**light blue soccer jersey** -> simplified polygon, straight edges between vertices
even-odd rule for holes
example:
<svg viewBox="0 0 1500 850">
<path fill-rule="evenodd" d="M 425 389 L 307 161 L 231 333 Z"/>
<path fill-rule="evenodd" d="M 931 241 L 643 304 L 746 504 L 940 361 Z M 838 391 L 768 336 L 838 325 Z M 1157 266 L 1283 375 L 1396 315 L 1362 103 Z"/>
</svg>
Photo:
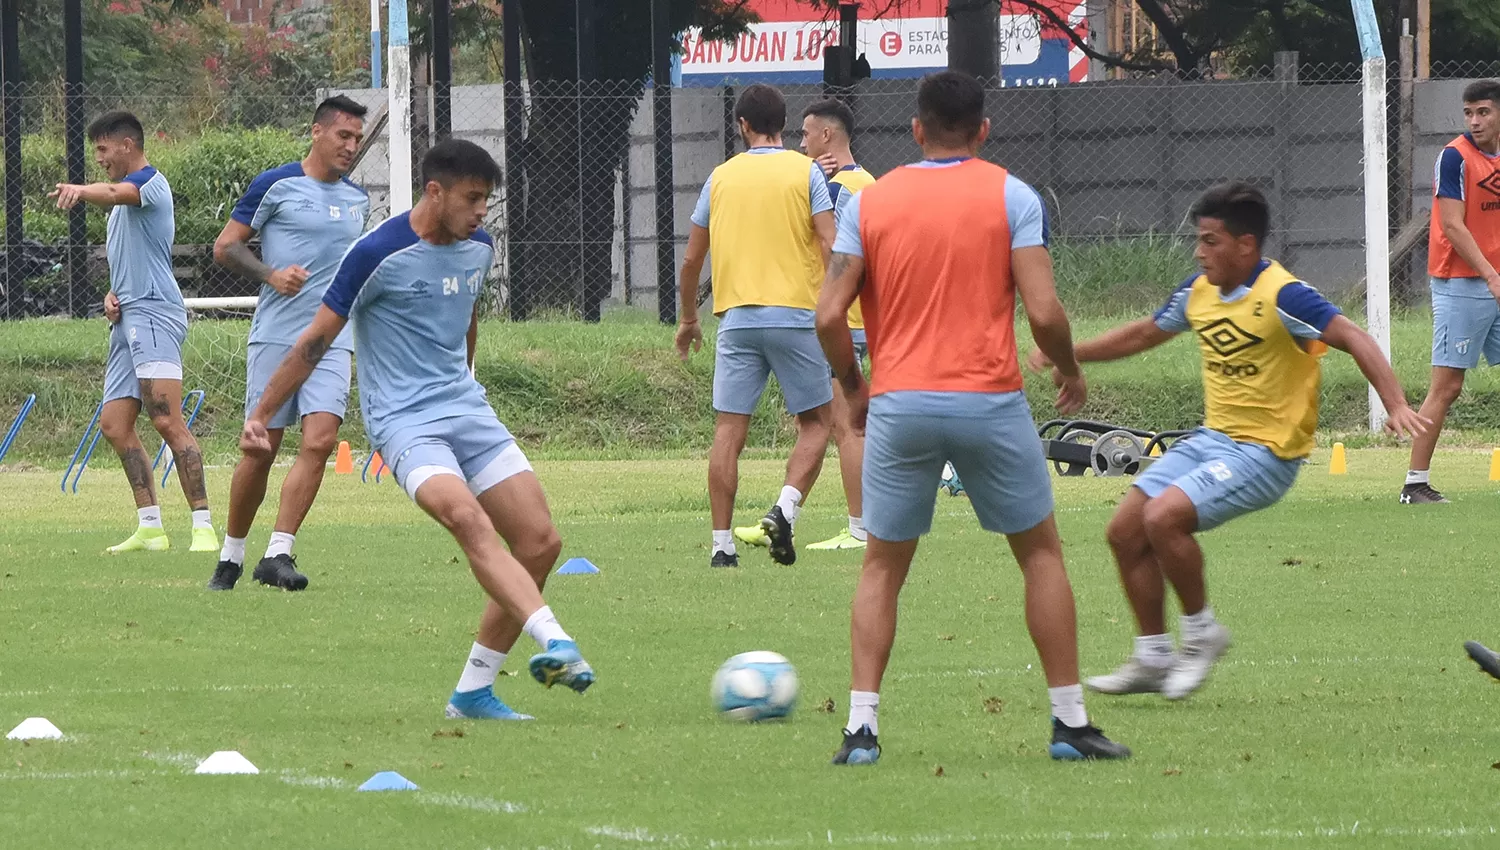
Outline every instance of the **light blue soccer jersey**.
<svg viewBox="0 0 1500 850">
<path fill-rule="evenodd" d="M 468 372 L 466 333 L 494 255 L 492 238 L 481 228 L 467 240 L 440 246 L 419 239 L 410 225 L 410 212 L 391 218 L 356 241 L 343 258 L 321 303 L 352 321 L 359 374 L 361 410 L 374 444 L 384 446 L 397 429 L 463 415 L 491 412 L 482 385 Z"/>
<path fill-rule="evenodd" d="M 368 195 L 363 189 L 344 178 L 328 183 L 305 174 L 300 162 L 293 162 L 258 174 L 230 216 L 260 233 L 262 261 L 276 270 L 295 264 L 306 268 L 310 275 L 297 295 L 285 296 L 263 283 L 248 342 L 292 345 L 309 325 L 348 247 L 362 234 L 369 207 Z M 352 334 L 346 329 L 335 342 L 333 348 L 353 349 Z"/>
<path fill-rule="evenodd" d="M 167 315 L 180 315 L 185 322 L 185 306 L 174 275 L 171 252 L 175 236 L 175 219 L 172 193 L 166 177 L 150 165 L 126 176 L 123 181 L 136 185 L 140 195 L 140 206 L 117 205 L 112 208 L 107 219 L 106 253 L 110 270 L 111 288 L 124 310 L 134 306 Z"/>
</svg>

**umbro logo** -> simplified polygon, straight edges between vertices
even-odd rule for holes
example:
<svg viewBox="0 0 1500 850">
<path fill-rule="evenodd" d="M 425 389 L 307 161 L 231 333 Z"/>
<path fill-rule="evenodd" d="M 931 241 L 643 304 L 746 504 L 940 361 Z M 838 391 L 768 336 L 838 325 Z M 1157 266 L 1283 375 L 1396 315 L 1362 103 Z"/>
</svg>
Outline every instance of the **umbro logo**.
<svg viewBox="0 0 1500 850">
<path fill-rule="evenodd" d="M 1199 337 L 1221 357 L 1228 357 L 1263 343 L 1263 339 L 1241 328 L 1228 318 L 1221 318 L 1197 330 Z"/>
<path fill-rule="evenodd" d="M 1500 170 L 1495 170 L 1477 184 L 1479 187 L 1484 189 L 1494 195 L 1500 196 Z"/>
</svg>

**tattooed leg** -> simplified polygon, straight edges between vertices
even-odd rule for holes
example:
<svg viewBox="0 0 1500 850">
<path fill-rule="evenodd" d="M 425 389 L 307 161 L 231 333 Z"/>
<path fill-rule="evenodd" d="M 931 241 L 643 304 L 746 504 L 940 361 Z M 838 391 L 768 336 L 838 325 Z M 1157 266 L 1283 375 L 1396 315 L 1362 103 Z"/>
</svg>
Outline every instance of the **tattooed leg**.
<svg viewBox="0 0 1500 850">
<path fill-rule="evenodd" d="M 135 430 L 135 422 L 140 410 L 140 403 L 134 399 L 126 398 L 111 401 L 105 405 L 100 417 L 100 429 L 119 457 L 131 488 L 137 508 L 149 507 L 157 503 L 155 494 L 151 464 Z"/>
<path fill-rule="evenodd" d="M 184 495 L 191 509 L 198 510 L 208 506 L 202 455 L 196 440 L 187 427 L 181 413 L 181 381 L 165 379 L 141 379 L 140 383 L 142 396 L 154 427 L 172 450 Z"/>
</svg>

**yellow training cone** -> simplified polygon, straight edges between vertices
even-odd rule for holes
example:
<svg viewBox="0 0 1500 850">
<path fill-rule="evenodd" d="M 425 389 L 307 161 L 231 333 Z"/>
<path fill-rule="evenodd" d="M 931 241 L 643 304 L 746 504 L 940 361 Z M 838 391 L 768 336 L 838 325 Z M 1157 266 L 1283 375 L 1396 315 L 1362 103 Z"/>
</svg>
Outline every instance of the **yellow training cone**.
<svg viewBox="0 0 1500 850">
<path fill-rule="evenodd" d="M 1493 449 L 1489 473 L 1489 481 L 1500 481 L 1500 448 Z"/>
<path fill-rule="evenodd" d="M 1343 442 L 1337 442 L 1333 444 L 1332 455 L 1329 470 L 1329 474 L 1334 475 L 1343 475 L 1347 473 L 1347 465 L 1346 450 Z"/>
</svg>

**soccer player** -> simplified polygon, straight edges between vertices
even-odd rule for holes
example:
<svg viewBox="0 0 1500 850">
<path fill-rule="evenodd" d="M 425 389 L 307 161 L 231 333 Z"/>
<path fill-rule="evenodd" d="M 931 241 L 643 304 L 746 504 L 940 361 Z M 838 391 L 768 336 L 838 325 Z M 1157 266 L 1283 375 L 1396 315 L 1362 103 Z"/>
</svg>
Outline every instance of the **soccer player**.
<svg viewBox="0 0 1500 850">
<path fill-rule="evenodd" d="M 254 179 L 215 243 L 216 262 L 262 284 L 247 347 L 246 416 L 255 409 L 271 375 L 312 320 L 346 250 L 362 234 L 369 207 L 367 192 L 345 178 L 363 136 L 365 107 L 342 95 L 322 101 L 314 111 L 309 154 L 303 159 L 265 171 Z M 287 427 L 300 420 L 302 444 L 284 482 L 276 522 L 265 553 L 252 574 L 262 584 L 294 591 L 305 589 L 309 579 L 297 569 L 293 549 L 296 535 L 318 492 L 346 410 L 351 380 L 352 336 L 347 328 L 334 342 L 297 394 L 266 423 L 273 450 L 266 456 L 244 456 L 234 471 L 225 541 L 208 589 L 232 590 L 242 573 L 248 533 L 265 495 L 268 476 Z M 262 257 L 257 257 L 248 244 L 258 231 Z"/>
<path fill-rule="evenodd" d="M 794 528 L 802 504 L 820 472 L 829 439 L 832 389 L 813 325 L 818 291 L 834 234 L 833 205 L 822 169 L 805 155 L 782 148 L 787 106 L 781 93 L 769 85 L 746 86 L 733 110 L 747 151 L 718 166 L 705 183 L 694 212 L 680 280 L 680 321 L 674 343 L 683 361 L 703 344 L 696 297 L 702 268 L 712 244 L 713 308 L 721 318 L 716 343 L 713 403 L 717 416 L 709 466 L 714 568 L 739 566 L 731 520 L 738 486 L 738 464 L 750 421 L 771 373 L 777 376 L 789 412 L 797 418 L 798 433 L 779 498 L 762 520 L 758 531 L 767 537 L 771 558 L 782 565 L 795 563 Z"/>
<path fill-rule="evenodd" d="M 182 345 L 187 335 L 187 313 L 173 270 L 171 251 L 175 234 L 173 196 L 166 177 L 147 162 L 143 125 L 132 113 L 114 110 L 97 117 L 87 129 L 97 163 L 112 181 L 84 185 L 58 184 L 51 194 L 60 209 L 69 209 L 82 202 L 109 209 L 106 242 L 111 287 L 104 300 L 105 316 L 111 324 L 99 429 L 120 457 L 138 509 L 138 529 L 108 552 L 167 551 L 170 543 L 163 527 L 150 462 L 135 430 L 143 404 L 149 419 L 173 453 L 181 486 L 192 513 L 191 552 L 213 551 L 219 545 L 211 523 L 201 450 L 182 417 Z"/>
<path fill-rule="evenodd" d="M 1155 315 L 1132 322 L 1074 346 L 1074 356 L 1081 362 L 1115 361 L 1155 347 L 1183 332 L 1195 333 L 1201 351 L 1205 406 L 1204 425 L 1172 447 L 1137 477 L 1108 526 L 1107 537 L 1139 629 L 1133 655 L 1114 673 L 1089 679 L 1089 688 L 1105 694 L 1160 693 L 1168 699 L 1183 699 L 1200 687 L 1230 644 L 1230 632 L 1214 618 L 1204 583 L 1204 556 L 1194 535 L 1274 504 L 1289 490 L 1313 445 L 1318 413 L 1321 356 L 1329 345 L 1349 353 L 1377 391 L 1389 414 L 1385 429 L 1400 435 L 1422 434 L 1426 422 L 1408 406 L 1398 381 L 1374 340 L 1311 287 L 1260 253 L 1271 221 L 1267 201 L 1255 187 L 1239 182 L 1216 185 L 1201 196 L 1190 210 L 1198 231 L 1195 257 L 1202 271 L 1184 281 Z M 1182 604 L 1181 652 L 1176 654 L 1165 624 L 1165 583 L 1170 583 Z M 1056 361 L 1048 351 L 1033 351 L 1028 364 L 1039 371 Z"/>
<path fill-rule="evenodd" d="M 1419 412 L 1433 422 L 1433 427 L 1413 441 L 1410 468 L 1398 500 L 1406 504 L 1443 503 L 1449 501 L 1430 484 L 1430 463 L 1448 411 L 1461 392 L 1467 370 L 1477 368 L 1481 352 L 1491 366 L 1500 365 L 1500 229 L 1500 81 L 1479 81 L 1469 84 L 1462 93 L 1464 119 L 1468 131 L 1445 146 L 1437 161 L 1429 238 L 1429 268 L 1433 318 L 1432 369 L 1431 385 Z"/>
<path fill-rule="evenodd" d="M 831 98 L 815 102 L 803 112 L 803 148 L 810 157 L 832 166 L 828 189 L 833 202 L 836 222 L 842 217 L 850 199 L 861 190 L 875 182 L 875 178 L 856 163 L 851 150 L 854 117 L 851 109 L 841 101 Z M 863 437 L 855 433 L 849 423 L 847 404 L 842 393 L 835 387 L 831 409 L 833 438 L 838 450 L 840 473 L 848 507 L 848 527 L 833 538 L 807 546 L 809 550 L 865 549 L 867 536 L 864 529 L 860 472 L 863 460 Z M 856 358 L 862 366 L 867 356 L 866 336 L 861 308 L 857 300 L 848 311 L 848 323 L 853 339 Z"/>
<path fill-rule="evenodd" d="M 342 260 L 312 322 L 271 377 L 243 429 L 242 452 L 262 462 L 274 451 L 269 429 L 274 417 L 312 375 L 349 322 L 355 326 L 355 353 L 360 366 L 362 414 L 371 439 L 409 496 L 456 538 L 488 600 L 474 645 L 446 710 L 448 717 L 527 719 L 497 699 L 492 688 L 498 671 L 522 631 L 544 648 L 530 660 L 530 674 L 549 687 L 558 682 L 583 693 L 595 676 L 542 598 L 541 589 L 562 548 L 543 493 L 528 460 L 486 400 L 484 388 L 471 374 L 477 335 L 477 300 L 494 255 L 492 238 L 480 227 L 502 173 L 488 153 L 472 142 L 449 139 L 433 146 L 421 162 L 422 197 L 410 212 L 394 216 L 356 241 Z"/>
<path fill-rule="evenodd" d="M 1070 326 L 1053 284 L 1045 208 L 1035 190 L 997 166 L 976 157 L 989 132 L 982 85 L 966 74 L 950 71 L 930 75 L 920 84 L 912 132 L 925 160 L 893 171 L 849 200 L 817 311 L 818 335 L 849 402 L 852 429 L 866 432 L 863 480 L 868 545 L 853 602 L 851 714 L 833 764 L 868 764 L 879 759 L 878 692 L 894 641 L 898 599 L 921 536 L 930 531 L 939 476 L 948 460 L 962 473 L 982 527 L 1005 535 L 1024 576 L 1026 620 L 1047 680 L 1053 716 L 1050 755 L 1056 759 L 1126 758 L 1131 752 L 1089 724 L 1079 683 L 1074 604 L 1054 517 L 1049 473 L 1024 394 L 1014 334 L 1015 298 L 1021 296 L 1036 339 L 1058 364 L 1059 409 L 1073 412 L 1086 399 L 1085 381 L 1072 355 Z M 863 302 L 874 383 L 867 384 L 857 361 L 846 314 L 857 296 Z"/>
</svg>

